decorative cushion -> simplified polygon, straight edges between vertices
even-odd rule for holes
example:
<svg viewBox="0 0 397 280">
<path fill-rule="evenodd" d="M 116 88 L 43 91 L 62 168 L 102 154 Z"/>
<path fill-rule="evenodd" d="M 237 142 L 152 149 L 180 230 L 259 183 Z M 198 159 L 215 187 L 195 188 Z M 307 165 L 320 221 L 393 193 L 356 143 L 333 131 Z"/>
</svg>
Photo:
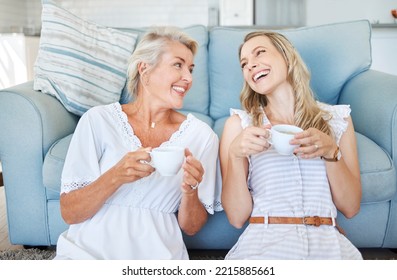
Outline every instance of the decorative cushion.
<svg viewBox="0 0 397 280">
<path fill-rule="evenodd" d="M 128 59 L 135 47 L 137 34 L 100 26 L 77 17 L 66 10 L 58 6 L 52 0 L 43 0 L 42 25 L 39 52 L 34 68 L 34 89 L 55 96 L 60 100 L 67 110 L 80 116 L 90 108 L 97 105 L 108 104 L 119 100 L 127 78 Z"/>
<path fill-rule="evenodd" d="M 346 81 L 359 73 L 369 69 L 371 62 L 371 48 L 370 44 L 371 32 L 370 23 L 366 20 L 355 21 L 318 26 L 279 30 L 276 30 L 285 35 L 296 47 L 311 72 L 311 86 L 317 98 L 321 101 L 331 104 L 336 104 L 339 98 L 340 92 Z M 246 29 L 222 27 L 215 27 L 210 30 L 209 45 L 209 66 L 211 102 L 210 113 L 211 117 L 216 119 L 228 116 L 230 108 L 240 108 L 239 96 L 243 85 L 243 79 L 237 51 L 247 33 L 261 28 Z"/>
</svg>

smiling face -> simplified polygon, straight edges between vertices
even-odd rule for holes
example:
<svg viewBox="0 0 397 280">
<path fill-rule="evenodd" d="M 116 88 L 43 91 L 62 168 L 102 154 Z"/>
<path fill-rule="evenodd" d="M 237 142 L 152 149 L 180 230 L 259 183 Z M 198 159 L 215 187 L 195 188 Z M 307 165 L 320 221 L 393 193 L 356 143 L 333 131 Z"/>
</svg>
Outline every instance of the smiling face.
<svg viewBox="0 0 397 280">
<path fill-rule="evenodd" d="M 254 37 L 245 42 L 241 49 L 240 58 L 240 64 L 242 68 L 244 79 L 254 91 L 260 94 L 270 94 L 285 87 L 289 87 L 287 80 L 287 65 L 283 56 L 273 44 L 269 38 L 263 35 Z"/>
<path fill-rule="evenodd" d="M 167 45 L 159 62 L 150 72 L 148 76 L 148 83 L 144 86 L 146 91 L 150 93 L 150 97 L 154 103 L 157 100 L 166 107 L 177 109 L 183 108 L 183 99 L 192 85 L 192 72 L 194 67 L 193 60 L 194 58 L 192 52 L 186 46 L 179 42 L 175 41 L 170 41 Z"/>
</svg>

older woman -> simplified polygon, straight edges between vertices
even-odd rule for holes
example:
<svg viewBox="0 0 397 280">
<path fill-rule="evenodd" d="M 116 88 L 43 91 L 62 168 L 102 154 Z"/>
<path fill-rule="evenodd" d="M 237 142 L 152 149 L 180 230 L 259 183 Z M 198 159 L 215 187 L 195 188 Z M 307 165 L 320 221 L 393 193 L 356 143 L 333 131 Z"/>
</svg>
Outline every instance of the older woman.
<svg viewBox="0 0 397 280">
<path fill-rule="evenodd" d="M 150 31 L 143 37 L 130 59 L 128 87 L 134 97 L 132 102 L 122 105 L 118 103 L 95 107 L 84 114 L 79 122 L 70 145 L 62 176 L 61 199 L 61 210 L 64 220 L 71 226 L 58 239 L 56 259 L 188 259 L 188 254 L 182 238 L 181 228 L 187 235 L 192 235 L 199 231 L 206 221 L 208 212 L 213 213 L 215 197 L 215 174 L 218 149 L 218 138 L 210 127 L 190 114 L 186 116 L 175 110 L 182 108 L 184 98 L 192 85 L 193 58 L 197 48 L 197 43 L 178 29 L 169 27 L 160 27 Z M 174 176 L 161 176 L 149 163 L 151 149 L 158 147 L 174 146 L 184 147 L 186 159 L 179 172 Z"/>
<path fill-rule="evenodd" d="M 337 209 L 349 218 L 357 214 L 360 208 L 361 190 L 360 175 L 354 130 L 349 105 L 339 105 L 333 106 L 315 101 L 310 86 L 310 75 L 303 61 L 291 43 L 280 33 L 258 31 L 247 35 L 240 49 L 240 62 L 245 82 L 241 95 L 241 99 L 244 110 L 232 110 L 232 116 L 227 120 L 221 140 L 220 155 L 223 180 L 222 204 L 231 223 L 239 228 L 248 220 L 249 225 L 236 244 L 227 255 L 226 259 L 361 259 L 360 253 L 338 229 L 336 225 Z M 270 143 L 269 129 L 276 124 L 288 124 L 300 127 L 304 131 L 296 134 L 290 144 L 298 146 L 291 155 L 278 154 Z"/>
</svg>

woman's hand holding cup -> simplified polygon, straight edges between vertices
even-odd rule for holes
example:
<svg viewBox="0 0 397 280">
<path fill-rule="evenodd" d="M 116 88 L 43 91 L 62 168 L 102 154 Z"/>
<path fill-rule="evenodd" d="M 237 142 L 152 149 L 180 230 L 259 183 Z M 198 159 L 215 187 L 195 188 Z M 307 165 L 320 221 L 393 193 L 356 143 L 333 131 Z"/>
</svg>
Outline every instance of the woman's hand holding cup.
<svg viewBox="0 0 397 280">
<path fill-rule="evenodd" d="M 300 133 L 296 134 L 293 140 L 292 139 L 290 143 L 299 145 L 299 147 L 295 149 L 295 153 L 296 153 L 302 158 L 308 159 L 323 156 L 327 157 L 331 157 L 336 148 L 336 144 L 333 138 L 330 136 L 315 128 L 310 128 Z"/>
<path fill-rule="evenodd" d="M 138 180 L 144 177 L 148 176 L 154 171 L 153 167 L 143 162 L 150 160 L 150 157 L 148 153 L 152 148 L 141 148 L 132 152 L 128 152 L 112 169 L 115 174 L 113 177 L 120 181 L 120 185 Z"/>
<path fill-rule="evenodd" d="M 187 194 L 191 194 L 195 192 L 201 182 L 203 178 L 204 173 L 204 169 L 200 161 L 195 158 L 194 157 L 188 148 L 186 148 L 185 151 L 185 155 L 186 159 L 185 162 L 182 167 L 184 171 L 182 187 L 181 188 L 183 193 Z"/>
<path fill-rule="evenodd" d="M 232 157 L 238 158 L 242 158 L 265 151 L 270 148 L 271 144 L 269 142 L 270 133 L 269 128 L 270 130 L 271 125 L 266 125 L 262 127 L 251 126 L 244 129 L 234 140 L 231 144 L 229 150 Z"/>
</svg>

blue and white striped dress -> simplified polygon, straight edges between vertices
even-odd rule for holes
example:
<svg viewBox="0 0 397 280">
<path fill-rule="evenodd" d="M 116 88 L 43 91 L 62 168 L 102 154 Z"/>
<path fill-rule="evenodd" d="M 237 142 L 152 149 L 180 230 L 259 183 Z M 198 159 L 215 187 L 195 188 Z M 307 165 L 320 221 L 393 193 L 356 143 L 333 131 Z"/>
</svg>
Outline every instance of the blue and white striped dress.
<svg viewBox="0 0 397 280">
<path fill-rule="evenodd" d="M 268 151 L 249 157 L 249 167 L 248 184 L 253 200 L 253 209 L 252 216 L 283 216 L 294 217 L 315 216 L 332 217 L 336 218 L 337 210 L 332 200 L 330 188 L 327 178 L 325 164 L 320 158 L 308 159 L 302 159 L 294 155 L 288 156 L 281 156 L 271 147 Z M 333 226 L 323 225 L 319 227 L 289 224 L 285 225 L 267 224 L 249 224 L 237 242 L 227 254 L 226 259 L 362 259 L 361 254 L 353 244 Z M 333 106 L 320 103 L 318 104 L 333 115 L 329 123 L 334 132 L 337 144 L 339 143 L 341 136 L 346 130 L 348 124 L 345 118 L 350 115 L 350 109 L 348 105 L 339 105 Z M 252 125 L 252 119 L 245 111 L 232 109 L 230 114 L 239 114 L 243 128 Z M 270 123 L 265 115 L 264 124 Z"/>
</svg>

